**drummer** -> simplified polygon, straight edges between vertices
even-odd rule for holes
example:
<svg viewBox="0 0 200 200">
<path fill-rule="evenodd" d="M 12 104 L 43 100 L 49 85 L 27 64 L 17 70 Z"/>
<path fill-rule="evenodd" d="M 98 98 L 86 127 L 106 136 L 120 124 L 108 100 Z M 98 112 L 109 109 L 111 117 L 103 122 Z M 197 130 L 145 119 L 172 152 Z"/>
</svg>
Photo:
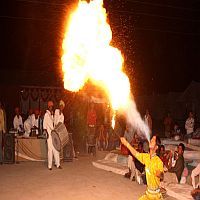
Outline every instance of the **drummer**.
<svg viewBox="0 0 200 200">
<path fill-rule="evenodd" d="M 60 100 L 59 103 L 59 109 L 57 109 L 55 110 L 54 119 L 54 125 L 56 126 L 59 122 L 64 123 L 64 116 L 63 112 L 65 105 L 64 101 L 62 100 Z"/>
<path fill-rule="evenodd" d="M 47 142 L 48 150 L 48 169 L 51 170 L 52 170 L 52 165 L 53 157 L 54 155 L 55 163 L 55 164 L 58 169 L 62 169 L 62 167 L 60 165 L 60 157 L 59 153 L 54 147 L 52 141 L 51 131 L 54 129 L 54 124 L 53 107 L 53 103 L 52 101 L 48 101 L 48 109 L 46 111 L 45 116 L 44 114 L 43 128 L 47 130 L 48 136 Z"/>
</svg>

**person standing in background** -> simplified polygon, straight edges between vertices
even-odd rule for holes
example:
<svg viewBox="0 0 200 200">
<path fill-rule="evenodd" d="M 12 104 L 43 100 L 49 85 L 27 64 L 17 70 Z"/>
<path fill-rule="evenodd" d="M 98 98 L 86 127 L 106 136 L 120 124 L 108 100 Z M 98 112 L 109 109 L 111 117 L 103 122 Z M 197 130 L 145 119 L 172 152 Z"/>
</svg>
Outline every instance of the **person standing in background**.
<svg viewBox="0 0 200 200">
<path fill-rule="evenodd" d="M 170 138 L 171 137 L 171 133 L 173 124 L 173 121 L 170 115 L 170 113 L 168 113 L 164 120 L 165 135 L 166 138 Z"/>
<path fill-rule="evenodd" d="M 144 117 L 144 121 L 145 123 L 149 128 L 150 133 L 149 133 L 151 138 L 152 134 L 152 119 L 148 109 L 147 108 L 146 113 Z"/>
<path fill-rule="evenodd" d="M 88 148 L 88 152 L 89 154 L 94 153 L 93 150 L 94 147 L 95 149 L 96 142 L 95 138 L 96 130 L 96 125 L 97 117 L 96 112 L 94 108 L 94 106 L 93 102 L 90 106 L 90 107 L 87 114 L 87 125 L 88 129 L 87 138 Z"/>
<path fill-rule="evenodd" d="M 6 119 L 5 112 L 2 106 L 2 104 L 0 101 L 0 164 L 4 163 L 3 162 L 3 135 L 5 134 L 6 130 Z"/>
<path fill-rule="evenodd" d="M 193 115 L 193 114 L 190 110 L 189 115 L 185 123 L 186 135 L 186 139 L 192 138 L 192 137 L 194 130 L 195 121 Z"/>
<path fill-rule="evenodd" d="M 16 114 L 14 118 L 13 123 L 14 129 L 15 129 L 19 132 L 23 132 L 24 131 L 22 118 L 20 114 L 20 110 L 19 107 L 16 107 L 15 110 L 15 114 Z"/>
</svg>

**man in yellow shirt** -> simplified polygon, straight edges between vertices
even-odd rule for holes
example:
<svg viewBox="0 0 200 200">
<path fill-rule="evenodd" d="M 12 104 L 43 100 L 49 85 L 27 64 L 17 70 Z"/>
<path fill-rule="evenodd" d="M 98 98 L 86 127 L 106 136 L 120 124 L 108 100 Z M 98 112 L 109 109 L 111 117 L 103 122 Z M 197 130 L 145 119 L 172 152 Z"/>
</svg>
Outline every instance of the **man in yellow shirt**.
<svg viewBox="0 0 200 200">
<path fill-rule="evenodd" d="M 147 182 L 147 187 L 146 194 L 139 198 L 139 200 L 161 200 L 162 198 L 162 196 L 160 192 L 160 179 L 163 179 L 164 170 L 163 167 L 163 163 L 159 157 L 156 154 L 157 149 L 159 148 L 160 142 L 159 138 L 158 138 L 155 136 L 153 136 L 149 144 L 150 153 L 140 153 L 135 150 L 126 140 L 125 138 L 121 138 L 121 142 L 129 149 L 133 156 L 137 158 L 141 163 L 145 165 L 145 170 Z"/>
</svg>

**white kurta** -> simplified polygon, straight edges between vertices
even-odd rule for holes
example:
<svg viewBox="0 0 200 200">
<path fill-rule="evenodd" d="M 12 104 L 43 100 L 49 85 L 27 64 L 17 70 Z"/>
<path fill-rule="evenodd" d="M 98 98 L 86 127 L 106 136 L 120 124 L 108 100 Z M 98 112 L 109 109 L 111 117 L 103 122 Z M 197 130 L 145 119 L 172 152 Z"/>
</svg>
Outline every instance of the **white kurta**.
<svg viewBox="0 0 200 200">
<path fill-rule="evenodd" d="M 19 114 L 19 118 L 17 115 L 14 117 L 13 124 L 14 128 L 18 130 L 16 131 L 21 131 L 19 132 L 23 131 L 23 123 L 22 118 Z"/>
<path fill-rule="evenodd" d="M 56 109 L 55 111 L 54 118 L 54 125 L 56 126 L 59 122 L 64 123 L 64 115 L 61 111 L 60 113 L 60 109 Z"/>
<path fill-rule="evenodd" d="M 52 168 L 53 155 L 55 160 L 55 164 L 58 168 L 60 165 L 60 160 L 59 153 L 54 147 L 52 143 L 52 139 L 51 132 L 54 128 L 54 119 L 53 114 L 52 116 L 49 110 L 47 110 L 44 116 L 43 127 L 43 128 L 47 130 L 48 134 L 47 145 L 48 143 L 48 168 Z"/>
<path fill-rule="evenodd" d="M 32 126 L 32 115 L 29 115 L 27 119 L 25 120 L 24 125 L 24 131 L 25 131 L 24 135 L 27 137 L 30 135 Z"/>
<path fill-rule="evenodd" d="M 38 129 L 39 125 L 39 116 L 36 120 L 35 114 L 31 114 L 33 115 L 30 115 L 24 123 L 25 136 L 29 136 L 31 132 L 31 130 L 33 127 L 37 127 Z M 38 130 L 36 130 L 36 134 L 38 134 Z"/>
<path fill-rule="evenodd" d="M 31 117 L 32 129 L 34 127 L 39 128 L 39 118 L 40 118 L 38 115 L 37 120 L 35 114 L 32 114 Z M 36 131 L 36 135 L 38 135 L 38 128 Z"/>
</svg>

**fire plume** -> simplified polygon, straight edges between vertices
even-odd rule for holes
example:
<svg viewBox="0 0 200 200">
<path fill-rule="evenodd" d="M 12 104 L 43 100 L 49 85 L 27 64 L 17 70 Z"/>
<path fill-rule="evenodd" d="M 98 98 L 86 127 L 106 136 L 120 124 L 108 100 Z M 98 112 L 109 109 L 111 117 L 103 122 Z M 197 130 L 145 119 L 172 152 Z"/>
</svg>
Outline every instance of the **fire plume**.
<svg viewBox="0 0 200 200">
<path fill-rule="evenodd" d="M 80 90 L 88 80 L 90 80 L 104 89 L 108 96 L 113 110 L 126 109 L 128 110 L 127 106 L 130 105 L 131 97 L 129 80 L 127 76 L 123 71 L 123 64 L 124 60 L 120 51 L 116 48 L 110 45 L 112 38 L 112 32 L 110 26 L 107 21 L 107 16 L 105 8 L 103 8 L 103 0 L 94 0 L 89 2 L 83 1 L 79 1 L 78 5 L 75 11 L 71 14 L 65 34 L 62 47 L 63 49 L 62 64 L 62 68 L 64 75 L 64 88 L 68 90 L 76 92 Z"/>
</svg>

